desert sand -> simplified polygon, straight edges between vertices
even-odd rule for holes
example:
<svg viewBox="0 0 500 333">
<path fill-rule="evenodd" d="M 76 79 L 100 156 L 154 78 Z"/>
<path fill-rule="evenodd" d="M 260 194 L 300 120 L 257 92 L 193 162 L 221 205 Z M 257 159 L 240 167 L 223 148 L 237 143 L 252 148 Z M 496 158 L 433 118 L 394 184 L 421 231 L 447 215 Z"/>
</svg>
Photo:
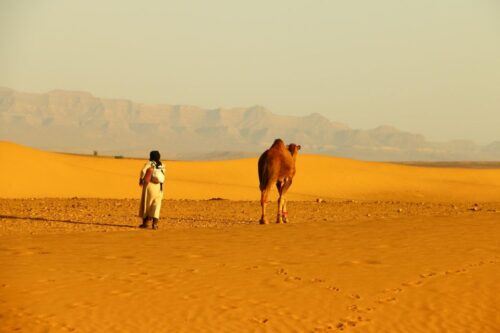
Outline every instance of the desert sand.
<svg viewBox="0 0 500 333">
<path fill-rule="evenodd" d="M 137 229 L 138 195 L 137 175 L 144 161 L 76 156 L 45 152 L 9 143 L 0 144 L 0 332 L 327 332 L 331 331 L 372 332 L 498 332 L 500 328 L 500 286 L 500 169 L 430 168 L 358 161 L 311 155 L 298 155 L 297 175 L 290 192 L 290 224 L 257 225 L 260 212 L 255 159 L 214 162 L 189 162 L 167 161 L 166 197 L 159 231 Z M 272 205 L 268 216 L 272 216 L 277 208 Z"/>
<path fill-rule="evenodd" d="M 293 200 L 312 200 L 320 197 L 324 199 L 349 200 L 449 201 L 472 201 L 483 202 L 500 200 L 500 169 L 430 168 L 360 161 L 316 155 L 300 154 L 297 163 L 297 172 L 289 198 Z M 1 189 L 0 198 L 67 197 L 117 198 L 136 198 L 138 194 L 138 174 L 146 160 L 101 158 L 50 153 L 0 141 L 0 159 L 2 163 L 0 177 Z M 195 162 L 165 161 L 168 177 L 167 199 L 207 199 L 215 197 L 234 200 L 255 200 L 259 198 L 257 168 L 257 158 L 225 161 Z M 15 177 L 21 171 L 23 177 Z M 31 172 L 24 172 L 27 167 Z"/>
</svg>

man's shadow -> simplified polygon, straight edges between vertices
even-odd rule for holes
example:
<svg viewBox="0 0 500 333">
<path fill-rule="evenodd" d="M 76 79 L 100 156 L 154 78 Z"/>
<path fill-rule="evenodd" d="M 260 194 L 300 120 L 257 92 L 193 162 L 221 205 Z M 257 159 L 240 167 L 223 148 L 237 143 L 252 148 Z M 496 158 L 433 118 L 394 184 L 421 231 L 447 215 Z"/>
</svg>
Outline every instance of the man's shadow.
<svg viewBox="0 0 500 333">
<path fill-rule="evenodd" d="M 95 223 L 78 221 L 68 220 L 50 219 L 39 217 L 26 217 L 18 216 L 0 215 L 0 219 L 9 219 L 30 220 L 35 221 L 52 222 L 56 222 L 73 224 L 82 225 L 105 226 L 112 227 L 126 228 L 130 228 L 137 229 L 137 226 L 127 225 L 123 225 L 104 223 Z"/>
</svg>

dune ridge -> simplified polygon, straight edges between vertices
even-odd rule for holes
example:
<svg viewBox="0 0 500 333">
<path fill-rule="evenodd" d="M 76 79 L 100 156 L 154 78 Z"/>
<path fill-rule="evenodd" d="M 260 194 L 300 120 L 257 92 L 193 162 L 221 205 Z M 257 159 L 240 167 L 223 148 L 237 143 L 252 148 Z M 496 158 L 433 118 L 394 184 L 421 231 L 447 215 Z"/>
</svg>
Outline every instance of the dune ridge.
<svg viewBox="0 0 500 333">
<path fill-rule="evenodd" d="M 291 200 L 311 200 L 319 197 L 332 200 L 354 199 L 359 200 L 392 200 L 396 198 L 401 201 L 498 201 L 500 197 L 500 169 L 490 169 L 430 168 L 361 161 L 317 155 L 300 154 L 297 161 L 298 172 L 289 195 Z M 7 142 L 0 142 L 0 156 L 1 166 L 0 179 L 1 187 L 0 198 L 55 197 L 136 198 L 140 190 L 137 184 L 138 173 L 145 160 L 101 158 L 47 152 Z M 166 161 L 167 174 L 166 199 L 208 199 L 214 197 L 236 200 L 257 200 L 259 196 L 258 183 L 255 158 L 223 161 Z"/>
</svg>

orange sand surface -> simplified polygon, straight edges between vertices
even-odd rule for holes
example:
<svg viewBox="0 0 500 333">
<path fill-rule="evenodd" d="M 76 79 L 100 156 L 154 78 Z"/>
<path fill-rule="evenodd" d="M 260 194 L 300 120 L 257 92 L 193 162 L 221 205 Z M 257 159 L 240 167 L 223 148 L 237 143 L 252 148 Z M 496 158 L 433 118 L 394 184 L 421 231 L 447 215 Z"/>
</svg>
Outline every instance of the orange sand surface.
<svg viewBox="0 0 500 333">
<path fill-rule="evenodd" d="M 320 197 L 326 199 L 392 200 L 409 201 L 500 201 L 500 169 L 430 168 L 360 161 L 313 155 L 298 155 L 297 172 L 289 199 L 308 200 Z M 135 198 L 139 195 L 138 174 L 145 161 L 129 159 L 98 158 L 45 152 L 5 142 L 0 142 L 0 198 L 43 197 Z M 167 181 L 166 197 L 172 199 L 206 199 L 214 197 L 237 200 L 255 200 L 259 198 L 257 168 L 257 158 L 226 161 L 196 162 L 166 161 Z"/>
<path fill-rule="evenodd" d="M 160 231 L 137 229 L 138 194 L 137 175 L 143 160 L 119 160 L 48 153 L 2 142 L 0 148 L 0 282 L 0 332 L 418 332 L 500 332 L 500 170 L 437 169 L 365 162 L 308 155 L 299 156 L 297 178 L 291 189 L 290 197 L 296 200 L 289 203 L 291 224 L 258 225 L 259 209 L 255 159 L 218 162 L 167 162 L 167 199 L 163 204 Z M 212 197 L 228 198 L 233 200 L 199 200 Z M 269 210 L 270 218 L 277 211 L 274 203 Z M 311 200 L 319 197 L 326 201 L 320 204 Z"/>
</svg>

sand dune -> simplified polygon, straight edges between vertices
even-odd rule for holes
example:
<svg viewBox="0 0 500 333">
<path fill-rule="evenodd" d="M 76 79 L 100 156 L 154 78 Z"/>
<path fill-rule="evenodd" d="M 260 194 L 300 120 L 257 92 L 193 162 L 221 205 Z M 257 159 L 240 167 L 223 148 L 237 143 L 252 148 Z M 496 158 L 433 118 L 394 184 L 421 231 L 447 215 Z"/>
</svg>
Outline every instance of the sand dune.
<svg viewBox="0 0 500 333">
<path fill-rule="evenodd" d="M 102 158 L 49 153 L 9 143 L 0 144 L 0 332 L 413 332 L 499 332 L 500 223 L 500 169 L 429 168 L 357 161 L 305 154 L 298 157 L 298 173 L 291 190 L 289 208 L 291 224 L 259 226 L 259 197 L 255 159 L 209 162 L 189 162 L 167 161 L 166 197 L 172 199 L 204 199 L 216 197 L 238 200 L 164 200 L 159 231 L 138 229 L 139 188 L 136 181 L 143 160 Z M 271 204 L 268 216 L 275 216 L 277 207 Z M 310 201 L 318 197 L 326 198 L 326 204 Z"/>
<path fill-rule="evenodd" d="M 500 199 L 500 169 L 480 170 L 449 168 L 430 168 L 398 165 L 385 163 L 364 162 L 324 156 L 301 154 L 297 162 L 298 172 L 290 193 L 290 199 L 308 200 L 320 197 L 327 199 L 390 200 L 413 201 L 495 201 Z M 38 197 L 75 197 L 116 198 L 136 198 L 139 194 L 139 188 L 137 184 L 138 172 L 145 161 L 130 159 L 97 158 L 86 156 L 79 156 L 46 152 L 6 142 L 0 142 L 0 181 L 1 185 L 0 197 L 7 198 Z M 242 159 L 240 160 L 201 162 L 166 161 L 167 173 L 166 197 L 172 199 L 205 199 L 216 197 L 238 200 L 256 200 L 259 196 L 256 163 L 256 159 Z"/>
</svg>

